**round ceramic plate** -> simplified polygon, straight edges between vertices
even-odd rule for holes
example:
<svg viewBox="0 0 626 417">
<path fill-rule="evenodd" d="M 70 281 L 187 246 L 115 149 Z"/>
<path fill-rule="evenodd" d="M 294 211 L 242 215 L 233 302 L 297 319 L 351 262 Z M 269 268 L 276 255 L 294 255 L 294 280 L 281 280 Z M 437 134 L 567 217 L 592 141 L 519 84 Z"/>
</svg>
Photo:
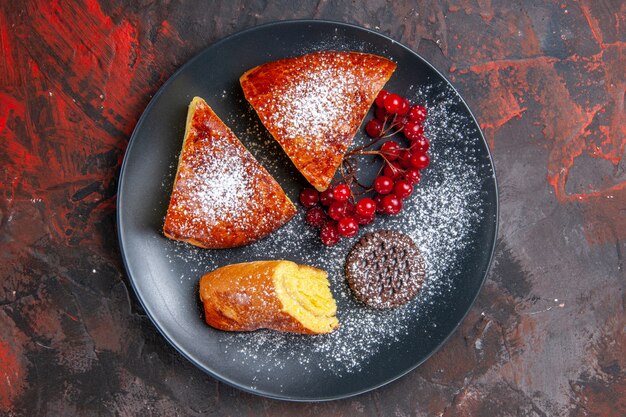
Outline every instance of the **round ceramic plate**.
<svg viewBox="0 0 626 417">
<path fill-rule="evenodd" d="M 179 69 L 154 96 L 135 128 L 124 159 L 119 186 L 117 215 L 121 251 L 130 280 L 142 305 L 160 332 L 183 356 L 215 378 L 249 392 L 275 398 L 306 401 L 337 399 L 365 392 L 395 380 L 418 366 L 440 347 L 464 318 L 482 285 L 491 260 L 497 229 L 497 191 L 493 166 L 486 143 L 468 107 L 447 80 L 420 56 L 392 39 L 366 29 L 340 23 L 317 21 L 291 21 L 269 24 L 240 32 L 212 45 Z M 262 63 L 319 50 L 361 51 L 388 57 L 397 63 L 397 69 L 385 88 L 427 106 L 429 113 L 425 128 L 431 143 L 431 163 L 400 215 L 382 217 L 360 230 L 358 236 L 331 248 L 322 246 L 315 231 L 303 223 L 303 210 L 284 227 L 252 245 L 232 250 L 205 250 L 164 238 L 162 228 L 182 142 L 187 107 L 192 97 L 202 96 L 276 179 L 294 202 L 306 183 L 260 123 L 256 115 L 244 98 L 237 79 L 247 70 Z M 220 332 L 205 325 L 198 297 L 198 281 L 202 274 L 223 265 L 262 259 L 286 259 L 326 269 L 337 304 L 341 328 L 329 335 L 315 336 L 292 335 L 264 330 L 245 333 Z M 421 248 L 428 269 L 425 286 L 417 298 L 399 309 L 375 311 L 356 302 L 345 282 L 344 265 L 346 254 L 361 235 L 379 229 L 398 230 L 411 236 Z M 361 178 L 371 177 L 378 167 L 367 160 L 361 166 Z M 355 139 L 355 145 L 368 140 L 361 129 Z"/>
</svg>

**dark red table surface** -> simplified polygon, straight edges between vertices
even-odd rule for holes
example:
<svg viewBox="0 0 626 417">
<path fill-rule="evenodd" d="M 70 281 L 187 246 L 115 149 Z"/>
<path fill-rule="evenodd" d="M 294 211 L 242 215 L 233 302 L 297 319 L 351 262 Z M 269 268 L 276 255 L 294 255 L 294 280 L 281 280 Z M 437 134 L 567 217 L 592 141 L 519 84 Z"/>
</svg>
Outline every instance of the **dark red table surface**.
<svg viewBox="0 0 626 417">
<path fill-rule="evenodd" d="M 626 2 L 620 0 L 524 2 L 497 0 L 438 1 L 409 4 L 371 0 L 364 2 L 149 2 L 3 1 L 0 11 L 0 416 L 91 416 L 95 415 L 208 416 L 375 416 L 626 416 L 626 308 L 624 260 L 626 249 L 626 163 L 624 156 L 626 127 Z M 137 302 L 123 267 L 116 234 L 116 187 L 121 163 L 131 132 L 152 95 L 173 71 L 209 44 L 239 30 L 270 21 L 296 18 L 319 18 L 350 22 L 382 32 L 420 53 L 450 79 L 474 110 L 493 152 L 500 189 L 501 221 L 495 260 L 484 287 L 464 323 L 443 348 L 420 368 L 390 385 L 353 399 L 315 404 L 300 404 L 270 400 L 241 392 L 212 379 L 182 358 L 158 333 Z"/>
</svg>

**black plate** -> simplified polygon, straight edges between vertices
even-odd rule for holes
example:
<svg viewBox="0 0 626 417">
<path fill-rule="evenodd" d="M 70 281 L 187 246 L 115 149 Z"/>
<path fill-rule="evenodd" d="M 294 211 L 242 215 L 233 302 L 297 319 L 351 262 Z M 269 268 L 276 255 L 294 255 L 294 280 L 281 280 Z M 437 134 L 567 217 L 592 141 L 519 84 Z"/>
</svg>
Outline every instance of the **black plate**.
<svg viewBox="0 0 626 417">
<path fill-rule="evenodd" d="M 497 228 L 497 192 L 493 166 L 487 145 L 468 107 L 444 77 L 413 51 L 378 33 L 346 24 L 318 21 L 289 21 L 260 26 L 235 34 L 207 48 L 177 71 L 155 95 L 136 126 L 123 162 L 118 195 L 118 229 L 122 255 L 132 284 L 143 307 L 164 337 L 187 359 L 217 379 L 247 391 L 274 398 L 307 401 L 336 399 L 362 393 L 392 381 L 418 366 L 442 345 L 465 316 L 481 287 L 492 257 Z M 203 97 L 277 179 L 294 202 L 305 183 L 259 122 L 243 96 L 237 79 L 243 72 L 261 63 L 318 50 L 352 50 L 378 54 L 394 60 L 399 66 L 385 88 L 427 104 L 430 113 L 426 130 L 431 140 L 431 164 L 401 215 L 383 218 L 358 233 L 386 228 L 408 232 L 421 247 L 428 267 L 427 284 L 417 299 L 394 311 L 374 312 L 355 302 L 344 281 L 343 266 L 345 256 L 357 239 L 345 239 L 334 248 L 322 247 L 313 230 L 304 225 L 301 212 L 285 227 L 253 245 L 233 250 L 203 250 L 166 239 L 161 232 L 182 139 L 187 105 L 194 95 Z M 287 335 L 273 332 L 233 333 L 219 332 L 205 325 L 197 296 L 197 281 L 203 273 L 222 265 L 259 259 L 288 259 L 328 270 L 342 328 L 328 336 Z M 370 165 L 363 176 L 376 170 Z M 355 140 L 365 140 L 362 131 Z"/>
</svg>

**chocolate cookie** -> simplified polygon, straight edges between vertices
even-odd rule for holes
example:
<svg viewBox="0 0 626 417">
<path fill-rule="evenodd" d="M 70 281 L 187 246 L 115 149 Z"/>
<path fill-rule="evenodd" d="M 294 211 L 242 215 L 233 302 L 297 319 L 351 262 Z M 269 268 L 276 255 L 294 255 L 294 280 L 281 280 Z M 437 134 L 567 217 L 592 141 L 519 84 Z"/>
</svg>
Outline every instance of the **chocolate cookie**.
<svg viewBox="0 0 626 417">
<path fill-rule="evenodd" d="M 348 283 L 356 298 L 371 307 L 381 309 L 397 307 L 405 304 L 411 300 L 417 295 L 423 284 L 425 275 L 424 261 L 417 246 L 411 238 L 399 232 L 383 230 L 367 234 L 355 245 L 347 257 L 345 269 Z"/>
</svg>

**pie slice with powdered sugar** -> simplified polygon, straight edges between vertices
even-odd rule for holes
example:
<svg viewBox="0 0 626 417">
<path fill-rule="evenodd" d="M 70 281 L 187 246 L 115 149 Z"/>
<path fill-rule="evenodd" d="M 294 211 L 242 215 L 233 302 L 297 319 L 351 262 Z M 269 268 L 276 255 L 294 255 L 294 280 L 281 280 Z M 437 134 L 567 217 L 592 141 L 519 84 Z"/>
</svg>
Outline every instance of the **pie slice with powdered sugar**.
<svg viewBox="0 0 626 417">
<path fill-rule="evenodd" d="M 317 190 L 322 191 L 328 187 L 359 127 L 376 97 L 396 68 L 396 64 L 385 58 L 365 53 L 324 51 L 267 63 L 249 70 L 239 78 L 245 97 L 258 114 L 262 122 L 304 176 Z"/>
<path fill-rule="evenodd" d="M 166 237 L 206 248 L 230 248 L 245 245 L 265 236 L 283 225 L 295 215 L 296 209 L 277 182 L 246 149 L 230 129 L 224 124 L 203 99 L 195 97 L 189 105 L 185 134 L 177 172 L 163 230 Z"/>
</svg>

